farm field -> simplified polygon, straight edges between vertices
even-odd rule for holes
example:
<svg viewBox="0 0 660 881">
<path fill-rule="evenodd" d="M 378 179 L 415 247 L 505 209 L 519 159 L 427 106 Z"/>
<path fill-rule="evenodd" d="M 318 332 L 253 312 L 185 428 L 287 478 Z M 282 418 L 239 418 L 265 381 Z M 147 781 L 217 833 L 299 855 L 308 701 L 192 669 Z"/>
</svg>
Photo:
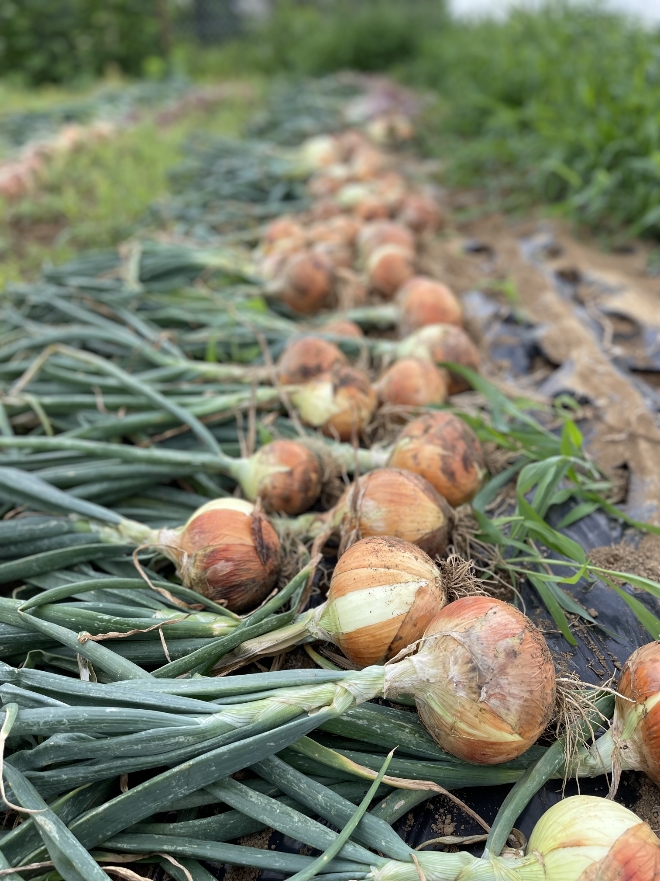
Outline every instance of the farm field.
<svg viewBox="0 0 660 881">
<path fill-rule="evenodd" d="M 496 20 L 465 21 L 424 0 L 409 8 L 375 0 L 348 14 L 346 4 L 278 4 L 269 17 L 219 46 L 197 46 L 161 17 L 122 60 L 149 75 L 108 70 L 77 80 L 64 72 L 51 82 L 42 65 L 0 80 L 0 490 L 0 769 L 5 818 L 0 837 L 0 875 L 15 881 L 100 881 L 104 878 L 269 881 L 501 878 L 590 881 L 619 876 L 633 863 L 636 881 L 660 877 L 660 761 L 654 729 L 660 638 L 660 410 L 656 33 L 607 11 L 551 4 Z"/>
</svg>

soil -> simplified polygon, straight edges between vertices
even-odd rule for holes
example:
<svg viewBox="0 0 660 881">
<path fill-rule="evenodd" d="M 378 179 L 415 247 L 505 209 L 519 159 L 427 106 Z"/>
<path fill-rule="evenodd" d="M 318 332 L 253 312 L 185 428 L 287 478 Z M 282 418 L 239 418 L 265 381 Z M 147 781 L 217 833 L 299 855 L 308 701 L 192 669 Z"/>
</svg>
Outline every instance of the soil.
<svg viewBox="0 0 660 881">
<path fill-rule="evenodd" d="M 616 545 L 602 547 L 593 549 L 589 554 L 590 561 L 595 565 L 619 571 L 628 572 L 660 582 L 660 536 L 652 535 L 646 535 L 637 545 L 625 541 Z"/>
</svg>

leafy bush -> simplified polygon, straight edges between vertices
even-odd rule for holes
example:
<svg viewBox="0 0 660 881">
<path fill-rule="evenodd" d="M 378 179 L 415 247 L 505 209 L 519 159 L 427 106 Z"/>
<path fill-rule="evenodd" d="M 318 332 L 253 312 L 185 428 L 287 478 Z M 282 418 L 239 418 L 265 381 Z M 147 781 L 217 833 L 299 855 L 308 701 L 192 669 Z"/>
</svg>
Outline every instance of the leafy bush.
<svg viewBox="0 0 660 881">
<path fill-rule="evenodd" d="M 411 82 L 435 88 L 441 97 L 438 145 L 452 154 L 452 170 L 459 182 L 495 185 L 514 194 L 563 204 L 580 219 L 610 231 L 623 224 L 638 232 L 660 234 L 660 37 L 637 24 L 593 6 L 573 7 L 552 2 L 537 12 L 516 11 L 506 20 L 456 25 L 427 40 L 406 73 Z"/>
<path fill-rule="evenodd" d="M 130 75 L 142 73 L 145 60 L 159 52 L 157 14 L 154 0 L 102 0 L 4 0 L 0 5 L 0 75 L 15 75 L 30 84 L 71 81 L 100 74 L 111 64 Z"/>
<path fill-rule="evenodd" d="M 342 69 L 369 71 L 384 71 L 416 58 L 425 34 L 446 21 L 445 6 L 442 0 L 344 0 L 321 3 L 287 1 L 277 4 L 273 17 L 258 37 L 261 50 L 261 65 L 268 70 L 280 70 L 306 74 L 323 74 Z"/>
</svg>

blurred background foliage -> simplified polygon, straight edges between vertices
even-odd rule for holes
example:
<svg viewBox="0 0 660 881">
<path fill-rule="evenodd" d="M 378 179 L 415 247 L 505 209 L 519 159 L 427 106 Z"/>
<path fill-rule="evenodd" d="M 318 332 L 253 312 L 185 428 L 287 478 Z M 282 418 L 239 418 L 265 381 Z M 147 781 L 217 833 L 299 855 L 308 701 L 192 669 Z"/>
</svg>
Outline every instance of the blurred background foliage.
<svg viewBox="0 0 660 881">
<path fill-rule="evenodd" d="M 426 150 L 445 159 L 448 181 L 463 186 L 478 186 L 507 207 L 543 201 L 602 231 L 660 235 L 660 34 L 595 4 L 550 2 L 533 11 L 515 11 L 503 19 L 455 21 L 440 0 L 111 0 L 5 0 L 0 6 L 0 76 L 20 77 L 24 83 L 76 83 L 115 69 L 129 76 L 161 77 L 173 73 L 203 80 L 250 75 L 301 77 L 346 69 L 386 72 L 430 95 L 421 136 Z"/>
</svg>

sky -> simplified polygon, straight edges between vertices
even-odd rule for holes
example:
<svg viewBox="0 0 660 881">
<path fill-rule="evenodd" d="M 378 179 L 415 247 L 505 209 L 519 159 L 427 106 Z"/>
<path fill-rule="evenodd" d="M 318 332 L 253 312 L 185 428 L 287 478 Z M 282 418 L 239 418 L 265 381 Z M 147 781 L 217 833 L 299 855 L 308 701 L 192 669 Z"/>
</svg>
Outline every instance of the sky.
<svg viewBox="0 0 660 881">
<path fill-rule="evenodd" d="M 504 12 L 513 5 L 528 6 L 538 5 L 536 0 L 450 0 L 451 7 L 458 14 L 481 14 L 497 12 Z M 609 0 L 607 5 L 613 9 L 619 10 L 641 18 L 650 24 L 660 24 L 660 0 Z"/>
</svg>

